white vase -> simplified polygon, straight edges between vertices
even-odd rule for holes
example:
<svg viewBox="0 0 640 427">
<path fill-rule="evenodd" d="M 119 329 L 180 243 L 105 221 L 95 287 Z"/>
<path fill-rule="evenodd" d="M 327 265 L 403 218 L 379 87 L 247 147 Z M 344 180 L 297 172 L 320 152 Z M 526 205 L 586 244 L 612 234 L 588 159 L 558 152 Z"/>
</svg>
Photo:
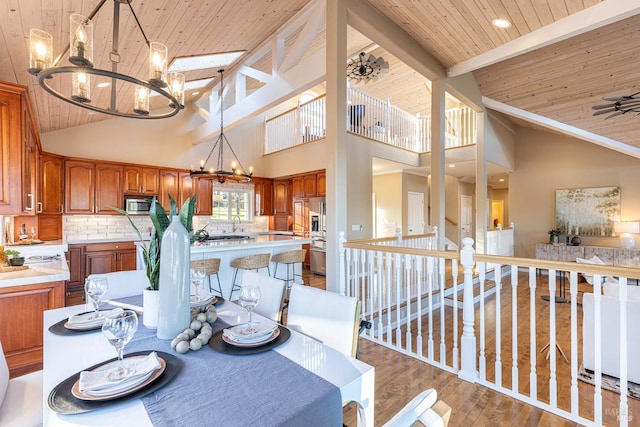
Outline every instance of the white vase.
<svg viewBox="0 0 640 427">
<path fill-rule="evenodd" d="M 163 234 L 161 245 L 159 285 L 160 299 L 158 320 L 157 335 L 158 339 L 172 339 L 189 326 L 190 322 L 190 242 L 188 232 L 181 223 L 178 216 L 173 216 L 171 223 Z"/>
<path fill-rule="evenodd" d="M 157 329 L 158 325 L 158 318 L 160 299 L 160 294 L 158 290 L 144 289 L 143 294 L 143 325 L 149 329 Z"/>
</svg>

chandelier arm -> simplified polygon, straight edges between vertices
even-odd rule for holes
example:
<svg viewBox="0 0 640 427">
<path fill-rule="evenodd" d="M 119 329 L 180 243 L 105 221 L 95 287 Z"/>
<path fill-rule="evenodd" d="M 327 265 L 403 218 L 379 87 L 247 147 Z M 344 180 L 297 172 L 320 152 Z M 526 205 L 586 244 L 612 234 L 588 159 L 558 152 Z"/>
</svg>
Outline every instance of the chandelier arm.
<svg viewBox="0 0 640 427">
<path fill-rule="evenodd" d="M 210 159 L 213 153 L 220 142 L 220 141 L 219 137 L 218 140 L 214 144 L 205 161 L 204 162 L 203 167 L 202 165 L 201 169 L 204 170 L 204 167 Z"/>
<path fill-rule="evenodd" d="M 148 47 L 150 47 L 150 43 L 148 39 L 134 10 L 131 5 L 131 1 L 129 0 L 127 3 L 134 18 L 139 28 Z"/>
</svg>

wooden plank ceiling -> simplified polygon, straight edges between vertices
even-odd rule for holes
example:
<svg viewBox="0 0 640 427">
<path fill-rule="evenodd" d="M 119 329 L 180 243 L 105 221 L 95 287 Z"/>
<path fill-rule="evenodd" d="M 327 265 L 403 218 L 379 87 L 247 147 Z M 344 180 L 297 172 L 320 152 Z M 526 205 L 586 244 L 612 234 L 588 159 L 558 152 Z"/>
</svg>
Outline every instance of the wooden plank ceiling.
<svg viewBox="0 0 640 427">
<path fill-rule="evenodd" d="M 607 119 L 602 116 L 593 117 L 591 106 L 600 103 L 604 96 L 626 95 L 640 91 L 640 42 L 640 17 L 635 16 L 539 49 L 472 71 L 483 95 L 509 105 L 640 148 L 640 119 L 630 114 Z M 400 27 L 447 68 L 476 57 L 590 7 L 613 0 L 365 0 Z M 169 47 L 170 58 L 216 52 L 242 50 L 251 52 L 311 0 L 242 0 L 230 2 L 210 0 L 134 1 L 133 6 L 150 41 L 162 41 Z M 27 45 L 29 28 L 40 28 L 54 34 L 54 50 L 59 53 L 68 38 L 68 16 L 75 12 L 87 15 L 99 0 L 58 1 L 54 0 L 0 0 L 0 80 L 28 85 L 36 107 L 41 132 L 53 131 L 109 118 L 59 101 L 39 88 L 34 78 L 25 71 L 28 65 Z M 390 62 L 390 74 L 362 88 L 381 98 L 391 98 L 391 102 L 412 113 L 428 114 L 428 82 L 380 47 L 370 52 Z M 121 63 L 118 70 L 145 78 L 147 63 L 146 47 L 129 12 L 122 10 Z M 111 42 L 111 5 L 107 4 L 99 14 L 106 14 L 95 25 L 95 64 L 105 69 Z M 371 41 L 350 33 L 349 52 L 354 55 Z M 490 23 L 495 18 L 506 18 L 514 24 L 509 28 L 500 30 Z M 187 74 L 187 80 L 215 76 L 215 69 Z M 270 59 L 265 57 L 264 68 L 269 71 Z M 188 95 L 186 101 L 193 101 L 193 95 Z M 95 96 L 106 96 L 97 91 Z"/>
</svg>

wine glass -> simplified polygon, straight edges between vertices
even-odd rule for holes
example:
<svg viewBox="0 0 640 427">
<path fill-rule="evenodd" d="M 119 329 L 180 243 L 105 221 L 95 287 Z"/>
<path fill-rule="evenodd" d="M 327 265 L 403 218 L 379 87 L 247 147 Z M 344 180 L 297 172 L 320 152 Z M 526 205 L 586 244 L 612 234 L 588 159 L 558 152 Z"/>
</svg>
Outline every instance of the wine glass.
<svg viewBox="0 0 640 427">
<path fill-rule="evenodd" d="M 253 328 L 252 321 L 252 311 L 258 303 L 260 299 L 261 294 L 259 284 L 255 282 L 251 282 L 253 283 L 244 284 L 241 289 L 239 300 L 240 305 L 245 308 L 248 312 L 248 324 L 247 328 L 240 331 L 241 335 L 253 335 L 257 330 Z"/>
<path fill-rule="evenodd" d="M 118 367 L 110 371 L 106 378 L 111 381 L 120 381 L 129 377 L 135 373 L 135 369 L 131 367 L 126 367 L 123 362 L 124 347 L 133 338 L 138 326 L 138 318 L 136 312 L 132 310 L 125 310 L 113 313 L 105 317 L 102 327 L 103 334 L 109 342 L 116 350 L 118 354 Z"/>
<path fill-rule="evenodd" d="M 28 230 L 29 237 L 33 240 L 35 240 L 37 235 L 36 227 L 31 226 L 30 228 L 29 226 L 29 232 Z"/>
<path fill-rule="evenodd" d="M 201 298 L 199 294 L 199 287 L 206 276 L 205 268 L 200 267 L 195 267 L 190 269 L 191 280 L 194 285 L 195 289 L 195 295 L 191 297 L 192 302 L 200 302 Z"/>
<path fill-rule="evenodd" d="M 94 304 L 95 314 L 92 318 L 100 318 L 99 308 L 100 300 L 104 295 L 107 291 L 108 287 L 108 283 L 107 279 L 103 278 L 92 278 L 86 280 L 85 285 L 85 290 L 87 294 L 92 300 L 93 306 Z"/>
</svg>

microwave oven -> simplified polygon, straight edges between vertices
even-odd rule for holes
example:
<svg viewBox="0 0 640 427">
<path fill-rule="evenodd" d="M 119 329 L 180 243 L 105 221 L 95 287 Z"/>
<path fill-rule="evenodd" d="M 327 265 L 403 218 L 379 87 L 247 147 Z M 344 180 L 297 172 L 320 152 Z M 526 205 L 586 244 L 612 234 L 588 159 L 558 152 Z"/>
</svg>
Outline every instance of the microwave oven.
<svg viewBox="0 0 640 427">
<path fill-rule="evenodd" d="M 152 202 L 152 198 L 125 198 L 125 210 L 128 214 L 133 215 L 140 215 L 149 214 Z"/>
</svg>

